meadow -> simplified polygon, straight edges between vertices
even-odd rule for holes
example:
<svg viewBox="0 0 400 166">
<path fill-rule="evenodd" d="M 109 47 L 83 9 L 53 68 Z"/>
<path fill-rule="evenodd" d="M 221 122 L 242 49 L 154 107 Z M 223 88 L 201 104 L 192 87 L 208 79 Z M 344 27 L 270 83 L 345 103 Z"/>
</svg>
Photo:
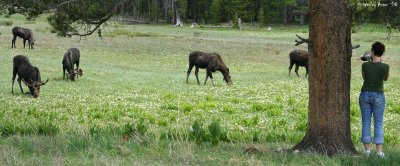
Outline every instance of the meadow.
<svg viewBox="0 0 400 166">
<path fill-rule="evenodd" d="M 34 21 L 27 21 L 20 14 L 9 17 L 0 16 L 0 154 L 0 165 L 224 165 L 377 165 L 393 165 L 400 162 L 399 153 L 400 105 L 399 70 L 400 34 L 395 32 L 388 41 L 384 27 L 379 25 L 362 25 L 352 36 L 352 43 L 362 45 L 353 52 L 351 86 L 351 120 L 352 138 L 356 148 L 361 152 L 361 120 L 358 104 L 358 96 L 362 84 L 360 55 L 369 50 L 373 41 L 382 41 L 387 47 L 384 61 L 391 65 L 391 75 L 385 86 L 387 101 L 385 116 L 385 142 L 384 147 L 387 158 L 343 156 L 328 157 L 310 154 L 297 154 L 282 152 L 278 149 L 289 149 L 302 139 L 307 128 L 308 86 L 304 67 L 299 70 L 300 78 L 296 77 L 293 69 L 290 78 L 288 74 L 289 59 L 287 54 L 294 49 L 307 49 L 306 46 L 294 46 L 295 35 L 308 36 L 308 26 L 290 26 L 274 25 L 269 32 L 265 26 L 240 30 L 221 28 L 204 28 L 176 27 L 168 25 L 125 25 L 110 21 L 102 30 L 103 38 L 97 36 L 62 38 L 53 33 L 44 16 Z M 233 85 L 228 86 L 219 72 L 214 73 L 214 87 L 209 80 L 206 85 L 197 85 L 193 70 L 189 78 L 189 84 L 185 83 L 189 52 L 195 51 L 218 52 L 230 69 Z M 21 94 L 17 82 L 14 86 L 14 94 L 11 94 L 12 58 L 18 54 L 27 55 L 33 65 L 37 66 L 41 72 L 42 80 L 50 79 L 48 83 L 41 88 L 40 96 L 35 99 L 29 94 Z M 62 78 L 62 58 L 67 49 L 72 47 L 80 48 L 81 54 L 80 66 L 83 70 L 83 76 L 72 82 Z M 17 49 L 11 49 L 12 26 L 26 27 L 33 30 L 36 40 L 34 50 L 23 49 L 22 39 L 18 38 L 16 43 Z M 213 144 L 211 126 L 214 121 L 221 131 L 219 143 Z M 198 138 L 192 134 L 195 123 L 199 124 L 203 134 Z M 200 69 L 199 78 L 202 84 L 205 78 L 205 71 Z M 255 146 L 256 152 L 245 153 L 247 149 Z M 29 92 L 28 88 L 23 85 L 24 91 Z"/>
</svg>

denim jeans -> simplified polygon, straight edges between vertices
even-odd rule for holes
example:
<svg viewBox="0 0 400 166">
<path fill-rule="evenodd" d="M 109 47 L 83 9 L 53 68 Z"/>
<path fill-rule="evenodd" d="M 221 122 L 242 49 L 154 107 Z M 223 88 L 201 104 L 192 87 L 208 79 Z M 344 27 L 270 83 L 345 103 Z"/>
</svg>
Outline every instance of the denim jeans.
<svg viewBox="0 0 400 166">
<path fill-rule="evenodd" d="M 369 91 L 364 91 L 360 93 L 359 99 L 359 103 L 361 111 L 362 117 L 362 136 L 361 141 L 365 144 L 370 143 L 373 141 L 375 145 L 376 144 L 383 144 L 384 142 L 383 131 L 383 123 L 385 106 L 385 102 L 386 102 L 384 93 L 375 92 Z M 372 141 L 371 132 L 371 119 L 372 115 L 374 119 L 374 137 Z"/>
</svg>

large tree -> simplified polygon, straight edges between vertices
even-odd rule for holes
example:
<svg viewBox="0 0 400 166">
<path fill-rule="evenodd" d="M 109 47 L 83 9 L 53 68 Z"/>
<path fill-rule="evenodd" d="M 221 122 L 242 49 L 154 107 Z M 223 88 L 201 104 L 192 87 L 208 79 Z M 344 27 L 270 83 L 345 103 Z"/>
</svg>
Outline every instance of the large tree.
<svg viewBox="0 0 400 166">
<path fill-rule="evenodd" d="M 351 16 L 349 4 L 349 0 L 310 0 L 310 5 L 309 12 L 310 16 L 309 35 L 309 41 L 308 50 L 310 55 L 309 62 L 309 102 L 308 125 L 307 132 L 302 141 L 292 149 L 330 155 L 339 154 L 355 154 L 356 152 L 351 138 L 350 119 L 350 86 L 351 64 L 351 55 L 352 51 L 351 40 Z"/>
</svg>

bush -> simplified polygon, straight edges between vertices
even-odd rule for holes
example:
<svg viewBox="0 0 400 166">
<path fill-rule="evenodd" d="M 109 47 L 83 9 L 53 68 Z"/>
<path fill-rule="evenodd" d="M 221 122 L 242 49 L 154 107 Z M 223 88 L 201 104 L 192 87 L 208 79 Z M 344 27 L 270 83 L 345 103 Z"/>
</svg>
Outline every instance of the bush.
<svg viewBox="0 0 400 166">
<path fill-rule="evenodd" d="M 0 21 L 0 25 L 5 26 L 9 26 L 13 25 L 13 21 L 7 20 L 3 21 Z"/>
</svg>

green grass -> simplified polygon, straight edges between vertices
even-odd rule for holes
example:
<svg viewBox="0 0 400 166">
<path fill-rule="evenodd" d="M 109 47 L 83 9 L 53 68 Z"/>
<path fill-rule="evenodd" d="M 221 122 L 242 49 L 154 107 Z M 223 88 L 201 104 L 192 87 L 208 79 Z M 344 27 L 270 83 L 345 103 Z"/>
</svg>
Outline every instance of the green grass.
<svg viewBox="0 0 400 166">
<path fill-rule="evenodd" d="M 367 25 L 352 35 L 353 44 L 360 44 L 361 48 L 354 50 L 352 61 L 351 98 L 351 119 L 352 137 L 357 149 L 361 150 L 360 137 L 361 119 L 358 106 L 358 95 L 362 82 L 359 55 L 368 50 L 373 41 L 383 41 L 387 46 L 385 61 L 391 65 L 391 77 L 385 85 L 387 100 L 387 107 L 385 115 L 385 148 L 387 159 L 356 157 L 327 157 L 309 154 L 275 153 L 276 148 L 289 148 L 301 140 L 306 131 L 308 100 L 308 86 L 304 68 L 300 69 L 300 78 L 288 76 L 288 53 L 294 49 L 306 49 L 305 46 L 294 47 L 295 34 L 308 37 L 307 26 L 273 26 L 272 32 L 262 28 L 244 30 L 178 27 L 166 25 L 136 25 L 110 26 L 103 29 L 103 40 L 94 35 L 84 38 L 61 38 L 50 32 L 51 28 L 42 16 L 33 22 L 27 22 L 22 16 L 14 15 L 9 18 L 0 18 L 4 22 L 12 21 L 13 25 L 30 28 L 34 31 L 36 39 L 34 50 L 23 49 L 22 40 L 18 38 L 16 43 L 17 49 L 11 49 L 11 26 L 0 26 L 0 72 L 2 76 L 0 81 L 0 152 L 3 156 L 0 161 L 6 165 L 103 165 L 117 163 L 123 165 L 219 165 L 227 164 L 236 165 L 372 165 L 380 164 L 390 165 L 399 161 L 397 148 L 400 142 L 398 135 L 399 127 L 399 77 L 397 73 L 399 64 L 400 41 L 398 32 L 387 42 L 384 27 L 373 25 Z M 193 71 L 189 78 L 189 84 L 186 84 L 187 57 L 190 52 L 196 50 L 220 53 L 231 72 L 233 86 L 227 86 L 219 72 L 214 74 L 214 87 L 209 81 L 207 85 L 197 85 Z M 15 94 L 11 95 L 12 57 L 19 54 L 27 55 L 32 63 L 41 70 L 42 79 L 50 79 L 47 85 L 43 86 L 39 98 L 34 99 L 29 95 L 19 93 L 18 83 L 14 85 Z M 61 61 L 66 50 L 71 47 L 78 47 L 81 52 L 81 67 L 85 74 L 74 82 L 62 80 L 62 70 Z M 202 125 L 205 141 L 198 144 L 191 139 L 189 129 L 197 119 Z M 214 122 L 219 122 L 222 142 L 217 145 L 211 144 L 209 127 Z M 250 145 L 254 145 L 261 151 L 254 154 L 246 154 L 245 149 Z M 200 70 L 200 82 L 204 81 L 206 71 Z"/>
</svg>

